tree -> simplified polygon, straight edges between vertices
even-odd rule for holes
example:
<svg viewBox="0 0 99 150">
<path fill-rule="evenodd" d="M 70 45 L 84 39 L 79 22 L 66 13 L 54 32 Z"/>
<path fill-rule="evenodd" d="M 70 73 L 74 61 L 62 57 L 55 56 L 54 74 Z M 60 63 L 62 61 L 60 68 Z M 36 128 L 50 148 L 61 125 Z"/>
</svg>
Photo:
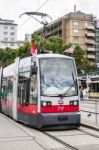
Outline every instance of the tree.
<svg viewBox="0 0 99 150">
<path fill-rule="evenodd" d="M 74 57 L 76 64 L 78 73 L 82 72 L 80 71 L 84 69 L 83 66 L 83 64 L 85 60 L 84 56 L 85 52 L 82 48 L 81 50 L 81 47 L 78 45 L 76 45 L 74 52 L 72 55 Z"/>
<path fill-rule="evenodd" d="M 85 51 L 78 45 L 76 45 L 74 52 L 72 56 L 74 57 L 76 64 L 77 68 L 77 72 L 80 73 L 82 72 L 82 70 L 87 73 L 87 72 L 91 72 L 96 71 L 96 67 L 95 64 L 91 65 L 87 58 L 85 56 Z"/>
<path fill-rule="evenodd" d="M 59 38 L 55 36 L 52 36 L 45 39 L 44 37 L 41 37 L 41 35 L 37 36 L 39 35 L 35 35 L 34 37 L 33 35 L 33 39 L 35 42 L 36 46 L 38 50 L 42 49 L 46 49 L 53 52 L 54 53 L 64 54 L 63 53 L 66 47 L 66 45 L 63 41 L 62 38 Z"/>
<path fill-rule="evenodd" d="M 16 57 L 21 57 L 19 56 L 24 57 L 29 55 L 31 50 L 31 46 L 29 42 L 25 42 L 22 47 L 21 45 L 17 50 L 16 48 Z"/>
<path fill-rule="evenodd" d="M 4 66 L 3 57 L 4 59 L 4 53 L 3 49 L 0 49 L 0 67 L 3 66 Z"/>
</svg>

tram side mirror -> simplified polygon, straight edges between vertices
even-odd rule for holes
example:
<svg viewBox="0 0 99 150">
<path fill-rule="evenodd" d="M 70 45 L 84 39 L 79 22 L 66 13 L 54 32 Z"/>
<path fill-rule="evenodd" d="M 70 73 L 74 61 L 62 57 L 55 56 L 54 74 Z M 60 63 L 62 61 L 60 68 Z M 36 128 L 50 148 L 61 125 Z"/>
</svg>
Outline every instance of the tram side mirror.
<svg viewBox="0 0 99 150">
<path fill-rule="evenodd" d="M 37 69 L 36 62 L 33 63 L 35 64 L 31 66 L 31 74 L 35 74 L 36 76 L 37 72 Z"/>
<path fill-rule="evenodd" d="M 37 72 L 37 67 L 36 66 L 32 66 L 31 70 L 31 74 L 35 74 L 36 76 Z"/>
</svg>

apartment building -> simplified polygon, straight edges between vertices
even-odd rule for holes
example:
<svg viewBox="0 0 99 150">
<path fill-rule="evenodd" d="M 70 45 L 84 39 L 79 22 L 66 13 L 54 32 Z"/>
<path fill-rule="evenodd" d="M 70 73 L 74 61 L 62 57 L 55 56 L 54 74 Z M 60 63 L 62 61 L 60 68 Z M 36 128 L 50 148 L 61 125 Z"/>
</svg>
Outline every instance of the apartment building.
<svg viewBox="0 0 99 150">
<path fill-rule="evenodd" d="M 95 22 L 95 26 L 96 30 L 95 34 L 96 32 L 96 38 L 95 36 L 96 42 L 96 61 L 97 71 L 99 71 L 99 19 L 96 19 Z"/>
<path fill-rule="evenodd" d="M 25 41 L 27 42 L 31 42 L 32 36 L 32 34 L 25 34 Z"/>
<path fill-rule="evenodd" d="M 17 41 L 16 43 L 17 39 L 17 26 L 16 22 L 15 24 L 13 20 L 9 20 L 1 19 L 0 17 L 0 48 L 7 48 L 5 47 L 16 48 L 17 46 Z"/>
<path fill-rule="evenodd" d="M 91 64 L 95 63 L 95 25 L 94 21 L 93 16 L 92 14 L 86 14 L 80 11 L 73 11 L 75 12 L 71 12 L 60 18 L 51 23 L 47 26 L 47 31 L 46 29 L 45 35 L 46 37 L 53 36 L 57 36 L 62 38 L 66 44 L 70 43 L 74 44 L 78 44 L 82 47 L 81 48 L 85 50 L 85 55 L 89 60 Z M 42 28 L 41 28 L 36 31 L 37 32 L 41 33 L 42 32 Z"/>
</svg>

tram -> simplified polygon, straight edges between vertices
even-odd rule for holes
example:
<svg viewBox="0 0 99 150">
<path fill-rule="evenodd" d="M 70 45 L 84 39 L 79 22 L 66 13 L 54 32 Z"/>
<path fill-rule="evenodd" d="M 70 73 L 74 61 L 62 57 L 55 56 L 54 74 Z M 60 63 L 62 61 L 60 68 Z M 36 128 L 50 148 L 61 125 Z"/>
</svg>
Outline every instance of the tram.
<svg viewBox="0 0 99 150">
<path fill-rule="evenodd" d="M 88 98 L 91 99 L 97 99 L 95 100 L 99 99 L 99 75 L 95 75 L 91 76 L 87 79 L 91 82 L 88 83 L 88 90 L 89 88 L 88 94 Z"/>
<path fill-rule="evenodd" d="M 68 56 L 56 54 L 38 54 L 36 55 L 35 55 L 20 59 L 21 58 L 16 58 L 15 63 L 12 64 L 4 68 L 0 69 L 0 97 L 1 112 L 13 118 L 14 120 L 19 121 L 36 128 L 41 129 L 67 129 L 78 128 L 80 125 L 79 99 L 79 95 L 77 77 L 76 67 L 75 64 L 74 59 Z"/>
</svg>

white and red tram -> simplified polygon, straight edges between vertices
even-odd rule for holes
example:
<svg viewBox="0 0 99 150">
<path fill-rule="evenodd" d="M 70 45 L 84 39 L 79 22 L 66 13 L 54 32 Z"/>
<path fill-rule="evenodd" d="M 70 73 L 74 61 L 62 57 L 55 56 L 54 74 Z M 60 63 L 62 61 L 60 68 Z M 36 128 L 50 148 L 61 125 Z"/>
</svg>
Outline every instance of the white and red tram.
<svg viewBox="0 0 99 150">
<path fill-rule="evenodd" d="M 52 129 L 65 129 L 76 128 L 80 126 L 80 122 L 79 101 L 79 94 L 78 89 L 77 74 L 74 59 L 70 57 L 64 55 L 52 54 L 40 54 L 38 55 L 32 56 L 25 58 L 21 59 L 17 58 L 14 63 L 0 70 L 0 74 L 1 80 L 0 78 L 1 97 L 0 101 L 2 114 L 3 113 L 13 118 L 14 120 L 23 122 L 31 126 L 41 129 L 51 128 Z"/>
</svg>

